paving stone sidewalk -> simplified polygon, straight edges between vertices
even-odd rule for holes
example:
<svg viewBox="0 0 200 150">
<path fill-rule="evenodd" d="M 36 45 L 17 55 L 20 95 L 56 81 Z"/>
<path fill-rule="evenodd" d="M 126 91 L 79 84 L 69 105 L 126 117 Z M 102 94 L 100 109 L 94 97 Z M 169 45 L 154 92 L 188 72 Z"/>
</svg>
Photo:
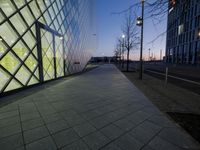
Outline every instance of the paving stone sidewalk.
<svg viewBox="0 0 200 150">
<path fill-rule="evenodd" d="M 115 66 L 111 65 L 103 65 L 89 72 L 62 82 L 20 99 L 5 106 L 0 108 L 0 149 L 3 150 L 55 150 L 106 150 L 199 150 L 200 146 L 195 140 L 173 122 L 171 121 L 154 106 Z"/>
</svg>

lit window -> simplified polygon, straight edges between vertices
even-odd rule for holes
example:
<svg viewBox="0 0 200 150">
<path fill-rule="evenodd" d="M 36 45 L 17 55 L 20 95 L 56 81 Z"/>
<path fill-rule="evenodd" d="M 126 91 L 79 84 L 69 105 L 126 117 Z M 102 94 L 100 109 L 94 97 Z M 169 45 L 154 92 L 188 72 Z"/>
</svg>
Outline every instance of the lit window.
<svg viewBox="0 0 200 150">
<path fill-rule="evenodd" d="M 184 30 L 184 25 L 182 23 L 180 26 L 179 24 L 178 31 L 178 35 L 182 34 Z"/>
<path fill-rule="evenodd" d="M 171 13 L 172 12 L 174 8 L 173 7 L 169 9 L 169 13 Z"/>
</svg>

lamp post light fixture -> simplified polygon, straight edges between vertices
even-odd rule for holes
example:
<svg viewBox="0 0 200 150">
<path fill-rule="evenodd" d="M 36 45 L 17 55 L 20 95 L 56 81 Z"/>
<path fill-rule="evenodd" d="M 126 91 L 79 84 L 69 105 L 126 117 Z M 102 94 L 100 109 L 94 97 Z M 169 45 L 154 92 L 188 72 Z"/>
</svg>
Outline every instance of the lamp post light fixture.
<svg viewBox="0 0 200 150">
<path fill-rule="evenodd" d="M 137 20 L 137 24 L 135 25 L 139 26 L 142 26 L 143 22 L 142 17 L 138 17 Z"/>
<path fill-rule="evenodd" d="M 145 0 L 141 0 L 142 4 L 142 16 L 137 18 L 137 24 L 135 24 L 141 27 L 141 42 L 140 45 L 141 43 L 140 50 L 140 73 L 139 77 L 142 81 L 143 73 L 143 38 L 144 24 L 144 4 Z"/>
</svg>

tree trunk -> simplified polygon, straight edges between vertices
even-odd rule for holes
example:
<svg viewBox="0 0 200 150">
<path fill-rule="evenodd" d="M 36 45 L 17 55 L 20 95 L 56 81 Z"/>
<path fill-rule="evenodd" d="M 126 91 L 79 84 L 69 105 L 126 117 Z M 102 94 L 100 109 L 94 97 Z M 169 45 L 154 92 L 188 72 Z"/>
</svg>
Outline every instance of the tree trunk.
<svg viewBox="0 0 200 150">
<path fill-rule="evenodd" d="M 127 73 L 129 70 L 129 52 L 130 50 L 128 48 L 127 55 Z"/>
</svg>

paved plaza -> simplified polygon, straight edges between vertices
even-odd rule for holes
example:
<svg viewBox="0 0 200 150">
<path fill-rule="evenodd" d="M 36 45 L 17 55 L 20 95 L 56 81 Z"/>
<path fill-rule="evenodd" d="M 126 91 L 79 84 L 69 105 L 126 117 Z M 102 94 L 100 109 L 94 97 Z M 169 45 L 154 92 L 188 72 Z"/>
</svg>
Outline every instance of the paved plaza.
<svg viewBox="0 0 200 150">
<path fill-rule="evenodd" d="M 149 150 L 200 150 L 200 145 L 176 124 L 171 121 L 152 104 L 114 65 L 102 65 L 102 66 L 78 76 L 68 79 L 61 79 L 61 81 L 47 88 L 43 88 L 34 92 L 34 87 L 31 94 L 14 100 L 14 96 L 9 104 L 0 107 L 0 149 L 3 150 L 65 150 Z"/>
</svg>

